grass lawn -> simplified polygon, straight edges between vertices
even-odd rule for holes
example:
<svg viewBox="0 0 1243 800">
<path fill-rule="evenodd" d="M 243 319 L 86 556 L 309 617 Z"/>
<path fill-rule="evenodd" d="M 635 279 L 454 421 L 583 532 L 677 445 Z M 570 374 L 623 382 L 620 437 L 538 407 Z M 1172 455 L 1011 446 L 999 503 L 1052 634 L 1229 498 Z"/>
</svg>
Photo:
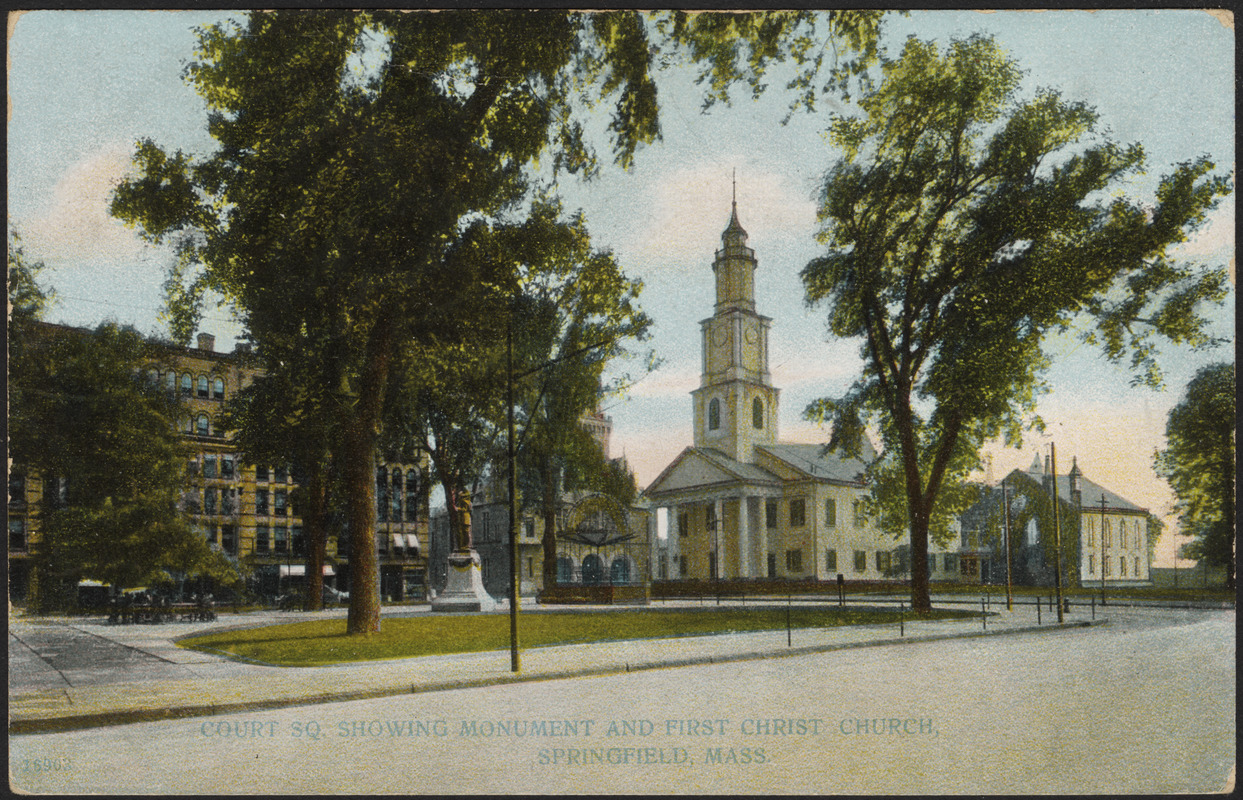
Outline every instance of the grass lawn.
<svg viewBox="0 0 1243 800">
<path fill-rule="evenodd" d="M 321 620 L 207 634 L 179 640 L 178 646 L 221 652 L 282 666 L 312 666 L 336 663 L 507 649 L 509 645 L 509 619 L 507 614 L 398 617 L 383 619 L 379 635 L 347 636 L 345 619 Z M 522 648 L 589 642 L 782 629 L 786 627 L 786 607 L 758 607 L 745 609 L 675 610 L 650 609 L 598 612 L 539 612 L 520 616 L 520 641 Z M 844 625 L 897 623 L 899 611 L 821 607 L 791 607 L 789 624 L 794 628 L 817 628 Z M 975 612 L 934 610 L 931 619 L 977 616 Z"/>
</svg>

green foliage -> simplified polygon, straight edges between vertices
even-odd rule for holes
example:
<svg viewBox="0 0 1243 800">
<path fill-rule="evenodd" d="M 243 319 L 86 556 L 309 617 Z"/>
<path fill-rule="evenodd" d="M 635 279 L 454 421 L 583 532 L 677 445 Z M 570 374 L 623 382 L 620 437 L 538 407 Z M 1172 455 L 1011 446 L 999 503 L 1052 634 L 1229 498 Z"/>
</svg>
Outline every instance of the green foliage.
<svg viewBox="0 0 1243 800">
<path fill-rule="evenodd" d="M 237 579 L 236 569 L 191 528 L 176 507 L 184 484 L 188 452 L 175 428 L 181 407 L 175 398 L 151 382 L 145 369 L 162 356 L 161 348 L 145 341 L 136 332 L 105 323 L 94 332 L 31 324 L 18 327 L 21 354 L 11 362 L 11 397 L 10 434 L 12 459 L 43 479 L 45 490 L 35 557 L 41 580 L 72 583 L 81 578 L 97 579 L 119 588 L 167 580 L 172 572 L 208 575 L 226 581 Z"/>
<path fill-rule="evenodd" d="M 1195 538 L 1182 550 L 1186 558 L 1206 559 L 1210 565 L 1227 567 L 1227 584 L 1233 588 L 1235 556 L 1235 453 L 1236 385 L 1233 363 L 1221 362 L 1201 368 L 1188 385 L 1182 401 L 1170 411 L 1166 427 L 1167 449 L 1156 454 L 1155 466 L 1158 473 L 1167 479 L 1175 493 L 1182 534 Z"/>
<path fill-rule="evenodd" d="M 882 84 L 862 97 L 859 115 L 834 117 L 829 139 L 846 154 L 825 175 L 820 201 L 821 239 L 828 251 L 802 270 L 809 305 L 828 305 L 828 326 L 835 335 L 863 340 L 864 375 L 842 396 L 810 405 L 807 415 L 834 423 L 834 445 L 850 448 L 868 420 L 876 420 L 891 467 L 877 471 L 881 483 L 898 481 L 898 486 L 878 489 L 878 502 L 887 509 L 904 496 L 912 535 L 913 601 L 927 608 L 925 561 L 928 529 L 940 527 L 958 504 L 938 501 L 976 467 L 981 446 L 995 437 L 1018 447 L 1024 428 L 1041 423 L 1033 414 L 1049 360 L 1043 349 L 1044 338 L 1084 316 L 1097 320 L 1106 357 L 1116 361 L 1129 351 L 1145 382 L 1158 382 L 1150 345 L 1154 335 L 1203 345 L 1201 303 L 1221 299 L 1222 269 L 1172 265 L 1167 252 L 1202 222 L 1231 184 L 1204 159 L 1181 165 L 1163 180 L 1153 208 L 1109 192 L 1145 166 L 1141 145 L 1119 146 L 1099 130 L 1096 111 L 1047 89 L 1024 101 L 1017 99 L 1021 70 L 990 38 L 954 40 L 943 52 L 933 44 L 910 38 L 899 59 L 884 62 Z M 904 522 L 899 512 L 890 511 L 891 525 Z"/>
<path fill-rule="evenodd" d="M 10 331 L 13 325 L 40 319 L 54 301 L 55 295 L 54 290 L 42 288 L 38 281 L 39 275 L 46 267 L 42 261 L 31 261 L 25 254 L 19 233 L 11 230 L 8 243 L 8 301 L 10 305 L 9 318 Z"/>
</svg>

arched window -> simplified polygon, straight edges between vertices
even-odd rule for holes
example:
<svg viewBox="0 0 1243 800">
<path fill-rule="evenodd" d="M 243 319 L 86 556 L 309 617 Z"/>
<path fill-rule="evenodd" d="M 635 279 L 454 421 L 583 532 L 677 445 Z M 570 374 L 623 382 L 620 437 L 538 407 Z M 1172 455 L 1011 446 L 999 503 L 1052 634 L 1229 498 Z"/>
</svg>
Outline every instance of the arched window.
<svg viewBox="0 0 1243 800">
<path fill-rule="evenodd" d="M 708 430 L 717 430 L 720 426 L 720 404 L 718 399 L 712 399 L 709 404 L 708 409 Z"/>
<path fill-rule="evenodd" d="M 557 583 L 562 584 L 572 583 L 573 579 L 573 562 L 571 558 L 567 556 L 559 556 L 557 559 Z"/>
<path fill-rule="evenodd" d="M 181 394 L 184 396 L 191 396 L 193 393 L 193 378 L 188 372 L 181 375 Z"/>
<path fill-rule="evenodd" d="M 406 482 L 405 486 L 406 498 L 406 519 L 409 523 L 417 521 L 419 480 L 419 473 L 417 469 L 409 469 L 406 474 Z"/>
<path fill-rule="evenodd" d="M 1125 577 L 1126 571 L 1126 559 L 1123 555 L 1120 559 L 1120 568 L 1119 577 Z"/>
<path fill-rule="evenodd" d="M 392 471 L 392 477 L 391 508 L 392 510 L 391 519 L 399 523 L 402 519 L 402 472 L 400 468 L 394 468 Z"/>
<path fill-rule="evenodd" d="M 224 382 L 222 378 L 216 377 L 213 382 L 213 399 L 221 400 L 224 399 Z"/>
<path fill-rule="evenodd" d="M 755 398 L 752 405 L 753 425 L 754 429 L 763 429 L 764 425 L 764 407 L 761 399 Z"/>
<path fill-rule="evenodd" d="M 160 378 L 160 374 L 158 370 L 154 369 L 148 369 L 147 375 L 149 382 L 152 387 L 158 387 Z"/>
<path fill-rule="evenodd" d="M 388 509 L 389 505 L 388 496 L 388 472 L 386 468 L 382 466 L 377 468 L 376 479 L 376 499 L 377 521 L 388 521 Z"/>
<path fill-rule="evenodd" d="M 177 376 L 174 371 L 170 371 L 165 374 L 165 382 L 168 393 L 173 394 L 176 392 Z"/>
<path fill-rule="evenodd" d="M 204 414 L 199 414 L 196 420 L 196 435 L 205 437 L 210 435 L 210 426 L 208 416 Z"/>
<path fill-rule="evenodd" d="M 197 379 L 197 394 L 198 398 L 205 399 L 209 398 L 209 382 L 207 376 L 200 375 Z"/>
<path fill-rule="evenodd" d="M 588 555 L 583 559 L 582 568 L 582 581 L 584 585 L 597 585 L 602 582 L 604 570 L 601 558 L 597 555 L 593 553 Z"/>
</svg>

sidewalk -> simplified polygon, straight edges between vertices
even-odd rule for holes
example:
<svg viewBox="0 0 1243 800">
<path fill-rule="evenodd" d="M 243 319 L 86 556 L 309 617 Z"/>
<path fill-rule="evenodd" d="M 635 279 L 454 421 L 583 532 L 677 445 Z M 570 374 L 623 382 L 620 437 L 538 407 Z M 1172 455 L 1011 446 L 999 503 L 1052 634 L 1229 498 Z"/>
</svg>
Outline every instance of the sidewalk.
<svg viewBox="0 0 1243 800">
<path fill-rule="evenodd" d="M 1035 606 L 1019 606 L 1007 612 L 1003 603 L 992 605 L 986 626 L 979 620 L 906 621 L 901 629 L 895 624 L 792 630 L 788 645 L 786 630 L 542 647 L 521 650 L 521 672 L 511 672 L 509 650 L 312 667 L 278 667 L 249 663 L 177 647 L 173 640 L 201 630 L 246 627 L 344 615 L 344 608 L 312 613 L 264 612 L 222 616 L 216 623 L 108 626 L 101 620 L 60 620 L 60 624 L 113 642 L 160 660 L 160 675 L 173 674 L 175 679 L 140 680 L 29 691 L 9 689 L 9 734 L 70 730 L 143 721 L 198 716 L 520 682 L 827 652 L 839 649 L 1055 630 L 1106 622 L 1101 608 L 1094 619 L 1078 608 L 1061 627 L 1047 608 L 1039 626 Z M 384 617 L 429 613 L 424 606 L 385 608 Z M 10 632 L 19 633 L 34 622 L 10 621 Z M 657 607 L 702 607 L 695 601 L 663 604 Z M 522 614 L 540 613 L 545 609 L 523 607 Z"/>
</svg>

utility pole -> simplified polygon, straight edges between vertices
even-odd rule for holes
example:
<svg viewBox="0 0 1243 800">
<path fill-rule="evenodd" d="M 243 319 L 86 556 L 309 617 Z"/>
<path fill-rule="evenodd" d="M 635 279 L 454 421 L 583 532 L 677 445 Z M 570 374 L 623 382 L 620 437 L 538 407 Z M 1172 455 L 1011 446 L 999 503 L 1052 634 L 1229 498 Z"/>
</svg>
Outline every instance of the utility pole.
<svg viewBox="0 0 1243 800">
<path fill-rule="evenodd" d="M 1102 606 L 1106 605 L 1105 582 L 1105 577 L 1107 568 L 1106 539 L 1106 499 L 1102 492 L 1100 503 L 1101 509 L 1101 524 L 1100 528 L 1101 544 L 1101 598 Z"/>
<path fill-rule="evenodd" d="M 1056 556 L 1055 563 L 1055 582 L 1057 605 L 1057 618 L 1059 623 L 1063 623 L 1062 566 L 1062 554 L 1060 532 L 1059 498 L 1057 488 L 1057 476 L 1055 444 L 1050 443 L 1051 451 L 1051 483 L 1054 535 Z"/>
<path fill-rule="evenodd" d="M 1013 610 L 1011 559 L 1011 536 L 1010 509 L 1008 497 L 1008 487 L 1004 479 L 1002 483 L 1004 515 L 1005 551 L 1007 611 Z"/>
</svg>

